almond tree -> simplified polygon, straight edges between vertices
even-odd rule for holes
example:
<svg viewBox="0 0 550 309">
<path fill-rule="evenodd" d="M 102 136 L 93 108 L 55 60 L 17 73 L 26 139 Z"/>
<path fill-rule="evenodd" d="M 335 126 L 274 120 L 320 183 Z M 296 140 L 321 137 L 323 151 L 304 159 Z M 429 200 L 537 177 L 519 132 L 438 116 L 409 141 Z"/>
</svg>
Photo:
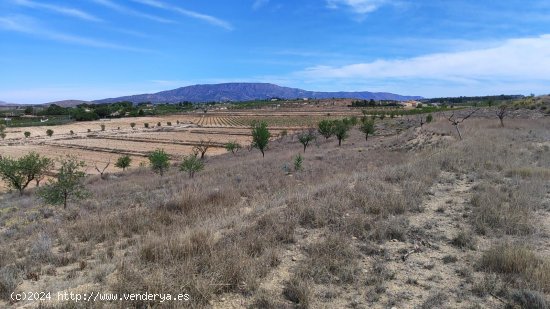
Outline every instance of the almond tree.
<svg viewBox="0 0 550 309">
<path fill-rule="evenodd" d="M 85 165 L 84 161 L 80 161 L 74 156 L 68 156 L 65 158 L 60 160 L 60 167 L 55 178 L 52 180 L 45 186 L 39 190 L 39 194 L 45 202 L 53 205 L 62 204 L 65 210 L 67 207 L 68 201 L 72 199 L 80 199 L 85 198 L 89 194 L 85 189 L 83 182 L 86 174 L 81 170 Z"/>
<path fill-rule="evenodd" d="M 462 138 L 461 133 L 459 129 L 459 124 L 470 117 L 476 112 L 480 109 L 474 109 L 474 110 L 470 112 L 465 116 L 461 118 L 455 118 L 455 113 L 453 112 L 449 118 L 448 116 L 448 121 L 454 126 L 459 136 L 460 141 Z"/>
</svg>

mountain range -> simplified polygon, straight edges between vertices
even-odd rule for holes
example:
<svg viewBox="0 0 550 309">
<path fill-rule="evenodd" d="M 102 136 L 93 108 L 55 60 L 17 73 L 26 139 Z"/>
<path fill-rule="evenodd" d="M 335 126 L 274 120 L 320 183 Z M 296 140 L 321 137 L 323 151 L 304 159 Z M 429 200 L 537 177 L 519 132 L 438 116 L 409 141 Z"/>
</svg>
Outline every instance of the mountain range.
<svg viewBox="0 0 550 309">
<path fill-rule="evenodd" d="M 296 88 L 284 87 L 268 83 L 223 83 L 219 84 L 209 84 L 195 85 L 149 94 L 141 94 L 102 99 L 93 101 L 71 100 L 67 100 L 45 103 L 42 105 L 49 105 L 54 104 L 65 107 L 72 107 L 84 103 L 97 103 L 97 104 L 118 102 L 123 101 L 129 101 L 135 103 L 145 102 L 158 103 L 177 103 L 186 101 L 195 103 L 212 102 L 232 102 L 271 99 L 273 98 L 286 99 L 308 98 L 311 99 L 326 99 L 335 98 L 368 100 L 372 99 L 377 100 L 393 100 L 402 101 L 424 99 L 420 96 L 413 96 L 401 95 L 384 92 L 370 92 L 366 91 L 356 92 L 322 92 L 310 91 Z M 6 103 L 0 100 L 0 106 L 20 106 L 25 104 Z"/>
<path fill-rule="evenodd" d="M 421 99 L 424 97 L 416 96 L 405 96 L 391 93 L 379 92 L 318 92 L 280 86 L 268 83 L 223 83 L 221 84 L 208 84 L 183 87 L 151 94 L 143 94 L 104 99 L 94 101 L 94 103 L 110 103 L 122 101 L 128 101 L 136 103 L 142 102 L 163 103 L 175 103 L 186 101 L 197 103 L 204 102 L 211 102 L 244 101 L 268 99 L 274 98 L 285 99 L 307 98 L 314 99 L 347 98 L 347 99 L 382 100 L 396 100 L 401 101 Z"/>
</svg>

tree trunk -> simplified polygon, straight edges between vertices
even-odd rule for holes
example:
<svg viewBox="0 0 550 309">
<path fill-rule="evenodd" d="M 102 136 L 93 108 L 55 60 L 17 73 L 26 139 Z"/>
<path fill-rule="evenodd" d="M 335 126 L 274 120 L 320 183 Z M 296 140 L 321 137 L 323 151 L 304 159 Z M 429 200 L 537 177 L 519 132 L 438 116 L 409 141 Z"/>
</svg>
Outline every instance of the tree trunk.
<svg viewBox="0 0 550 309">
<path fill-rule="evenodd" d="M 504 117 L 499 117 L 500 123 L 502 128 L 503 126 L 504 128 L 503 118 Z"/>
<path fill-rule="evenodd" d="M 64 193 L 64 209 L 68 208 L 67 207 L 67 200 L 68 194 L 66 193 Z"/>
<path fill-rule="evenodd" d="M 338 139 L 339 142 L 338 145 L 340 148 L 341 144 L 342 139 Z"/>
<path fill-rule="evenodd" d="M 261 150 L 262 156 L 264 159 L 265 155 L 265 154 L 263 150 Z"/>
<path fill-rule="evenodd" d="M 459 125 L 455 125 L 456 130 L 459 136 L 459 139 L 462 140 L 461 134 L 459 129 L 458 126 Z"/>
<path fill-rule="evenodd" d="M 368 141 L 368 133 L 366 133 L 366 141 Z"/>
<path fill-rule="evenodd" d="M 307 145 L 306 143 L 305 145 L 302 146 L 304 146 L 304 150 L 303 150 L 305 154 Z"/>
</svg>

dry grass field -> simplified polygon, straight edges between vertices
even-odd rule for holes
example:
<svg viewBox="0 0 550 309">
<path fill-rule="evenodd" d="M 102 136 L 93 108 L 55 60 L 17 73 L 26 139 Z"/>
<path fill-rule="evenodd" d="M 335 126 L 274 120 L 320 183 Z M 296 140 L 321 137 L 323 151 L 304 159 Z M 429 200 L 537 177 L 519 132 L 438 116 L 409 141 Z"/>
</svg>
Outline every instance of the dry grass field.
<svg viewBox="0 0 550 309">
<path fill-rule="evenodd" d="M 505 118 L 505 126 L 500 128 L 498 119 L 472 116 L 460 125 L 464 139 L 459 140 L 453 127 L 441 116 L 420 128 L 417 123 L 401 118 L 376 121 L 377 133 L 367 140 L 355 127 L 339 148 L 335 139 L 319 137 L 304 153 L 294 134 L 314 121 L 298 122 L 296 116 L 273 120 L 274 134 L 291 127 L 288 137 L 275 136 L 263 158 L 257 149 L 243 149 L 235 155 L 215 150 L 206 158 L 204 170 L 192 178 L 173 167 L 162 177 L 145 167 L 135 167 L 126 172 L 112 171 L 110 177 L 89 176 L 85 181 L 91 196 L 64 209 L 43 204 L 30 188 L 21 198 L 15 193 L 0 194 L 0 307 L 38 308 L 549 308 L 550 296 L 550 120 L 527 110 L 522 117 Z M 256 115 L 223 115 L 156 118 L 107 122 L 105 132 L 100 131 L 99 122 L 77 124 L 56 128 L 53 138 L 46 138 L 40 127 L 28 140 L 21 139 L 22 133 L 10 132 L 1 149 L 16 155 L 32 149 L 48 155 L 69 150 L 89 162 L 117 156 L 106 149 L 135 153 L 135 158 L 145 161 L 141 154 L 160 146 L 175 155 L 185 155 L 191 146 L 176 144 L 209 138 L 217 143 L 235 139 L 244 144 L 251 141 L 243 120 L 260 117 Z M 188 293 L 189 301 L 128 300 L 77 302 L 57 300 L 57 292 L 92 293 Z M 54 300 L 10 302 L 10 292 L 51 291 Z M 304 159 L 303 170 L 294 170 L 293 159 L 300 152 Z M 161 128 L 143 129 L 144 120 L 154 125 L 161 120 Z M 68 136 L 69 130 L 75 130 L 75 138 Z M 133 131 L 129 122 L 139 123 Z M 154 145 L 155 139 L 167 142 Z"/>
</svg>

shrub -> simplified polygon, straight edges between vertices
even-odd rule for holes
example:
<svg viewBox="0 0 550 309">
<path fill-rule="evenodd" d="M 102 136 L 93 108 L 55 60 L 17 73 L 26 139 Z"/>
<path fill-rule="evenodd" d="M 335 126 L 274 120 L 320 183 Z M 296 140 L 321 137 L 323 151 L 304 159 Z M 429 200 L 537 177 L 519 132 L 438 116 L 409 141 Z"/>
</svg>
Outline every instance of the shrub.
<svg viewBox="0 0 550 309">
<path fill-rule="evenodd" d="M 74 135 L 74 131 L 72 130 L 71 129 L 69 134 L 71 135 Z"/>
<path fill-rule="evenodd" d="M 432 114 L 428 114 L 426 117 L 426 123 L 431 123 L 433 120 L 433 116 Z"/>
<path fill-rule="evenodd" d="M 144 127 L 147 128 L 149 128 L 149 123 L 144 123 Z"/>
<path fill-rule="evenodd" d="M 133 122 L 131 123 L 130 124 L 131 128 L 134 129 L 136 125 L 136 124 L 137 123 Z"/>
<path fill-rule="evenodd" d="M 546 309 L 550 308 L 550 304 L 545 299 L 543 295 L 535 291 L 527 290 L 516 290 L 511 293 L 511 298 L 520 308 L 539 309 Z"/>
<path fill-rule="evenodd" d="M 302 170 L 303 166 L 303 158 L 299 153 L 294 159 L 294 169 L 295 171 L 299 171 Z"/>
<path fill-rule="evenodd" d="M 9 300 L 12 292 L 17 288 L 20 276 L 20 270 L 14 266 L 6 266 L 1 268 L 0 269 L 0 297 L 5 300 Z"/>
<path fill-rule="evenodd" d="M 329 120 L 323 120 L 318 123 L 318 132 L 327 139 L 331 137 L 334 133 L 333 128 L 333 122 Z"/>
<path fill-rule="evenodd" d="M 362 121 L 361 125 L 359 129 L 359 130 L 365 134 L 366 141 L 368 141 L 368 138 L 369 134 L 374 134 L 375 130 L 374 124 L 374 120 L 370 120 L 366 118 L 363 118 Z"/>
<path fill-rule="evenodd" d="M 129 155 L 125 155 L 118 158 L 116 164 L 115 162 L 115 167 L 122 168 L 124 172 L 125 170 L 125 169 L 129 167 L 132 161 L 132 160 Z"/>
<path fill-rule="evenodd" d="M 349 130 L 351 129 L 350 125 L 348 121 L 340 120 L 336 120 L 334 121 L 333 122 L 333 132 L 336 137 L 337 137 L 338 141 L 338 146 L 341 146 L 341 142 L 349 137 Z"/>
<path fill-rule="evenodd" d="M 25 138 L 27 138 L 31 136 L 31 132 L 27 131 L 25 131 L 24 134 Z"/>
<path fill-rule="evenodd" d="M 299 135 L 298 138 L 299 142 L 303 145 L 304 151 L 305 154 L 306 150 L 306 149 L 308 145 L 311 141 L 315 140 L 316 136 L 315 135 L 312 131 L 307 131 L 309 132 L 304 132 Z"/>
<path fill-rule="evenodd" d="M 157 122 L 157 127 L 161 127 L 161 122 Z"/>
<path fill-rule="evenodd" d="M 66 208 L 69 199 L 81 199 L 87 196 L 88 192 L 86 191 L 82 182 L 85 177 L 85 173 L 79 170 L 86 165 L 83 161 L 79 161 L 75 156 L 67 156 L 66 158 L 60 160 L 60 166 L 54 179 L 49 181 L 48 185 L 43 188 L 39 191 L 39 195 L 43 198 L 45 202 L 53 205 L 62 204 Z"/>
<path fill-rule="evenodd" d="M 105 126 L 106 128 L 105 124 L 101 124 L 100 127 L 101 127 L 101 131 L 105 131 Z"/>
<path fill-rule="evenodd" d="M 150 162 L 150 165 L 152 169 L 155 173 L 159 173 L 162 177 L 163 176 L 165 171 L 169 168 L 169 155 L 162 149 L 156 149 L 156 150 L 149 154 L 148 158 Z"/>
<path fill-rule="evenodd" d="M 18 190 L 21 196 L 23 194 L 23 190 L 28 186 L 31 181 L 36 180 L 38 185 L 39 182 L 47 171 L 51 169 L 52 165 L 52 160 L 41 156 L 35 152 L 30 152 L 30 153 L 18 159 L 13 159 L 9 157 L 0 157 L 0 177 L 7 183 L 8 187 Z"/>
<path fill-rule="evenodd" d="M 238 142 L 234 141 L 233 142 L 229 142 L 224 145 L 224 147 L 227 151 L 233 153 L 231 154 L 236 154 L 242 147 Z"/>
<path fill-rule="evenodd" d="M 188 173 L 190 178 L 194 178 L 195 173 L 200 171 L 204 169 L 204 162 L 201 160 L 197 158 L 198 157 L 194 155 L 191 155 L 184 157 L 182 162 L 180 165 L 180 170 Z"/>
<path fill-rule="evenodd" d="M 297 304 L 297 308 L 307 309 L 310 305 L 311 291 L 310 285 L 306 281 L 302 279 L 297 277 L 293 277 L 290 281 L 286 282 L 283 290 L 283 294 L 286 298 L 292 302 Z"/>
<path fill-rule="evenodd" d="M 271 135 L 267 127 L 267 123 L 265 122 L 259 122 L 252 125 L 252 147 L 254 148 L 258 148 L 261 152 L 263 158 L 265 155 L 265 150 L 269 142 Z"/>
<path fill-rule="evenodd" d="M 51 137 L 53 135 L 54 131 L 52 129 L 48 129 L 47 131 L 46 129 L 46 133 L 48 137 Z"/>
</svg>

